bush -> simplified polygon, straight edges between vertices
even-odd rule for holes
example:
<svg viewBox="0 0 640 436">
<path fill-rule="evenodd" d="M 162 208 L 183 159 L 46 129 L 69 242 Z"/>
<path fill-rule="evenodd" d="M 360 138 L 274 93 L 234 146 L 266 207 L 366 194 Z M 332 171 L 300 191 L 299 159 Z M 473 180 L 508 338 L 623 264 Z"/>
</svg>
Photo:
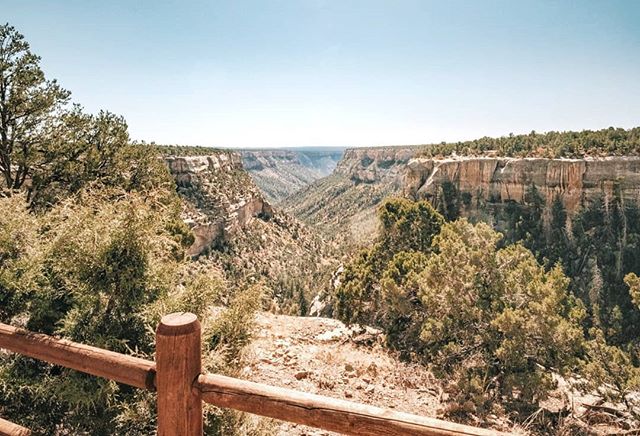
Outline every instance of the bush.
<svg viewBox="0 0 640 436">
<path fill-rule="evenodd" d="M 577 367 L 584 343 L 581 322 L 585 316 L 584 306 L 568 293 L 569 280 L 558 266 L 546 272 L 530 251 L 517 244 L 498 249 L 501 235 L 483 223 L 472 225 L 464 219 L 448 223 L 426 202 L 414 203 L 407 200 L 390 200 L 380 210 L 381 226 L 380 235 L 374 247 L 363 250 L 345 267 L 336 294 L 338 316 L 345 321 L 371 323 L 384 329 L 388 346 L 401 352 L 402 356 L 423 360 L 447 381 L 453 407 L 448 412 L 487 412 L 495 399 L 515 406 L 534 405 L 546 397 L 553 385 L 552 372 L 564 373 Z"/>
<path fill-rule="evenodd" d="M 534 404 L 545 398 L 552 386 L 551 370 L 563 373 L 575 367 L 583 342 L 583 335 L 580 325 L 585 313 L 583 306 L 568 294 L 567 287 L 569 282 L 558 266 L 547 273 L 531 253 L 519 244 L 497 250 L 496 245 L 501 236 L 484 223 L 473 225 L 463 219 L 443 226 L 442 231 L 433 241 L 439 252 L 431 256 L 419 279 L 419 295 L 424 308 L 426 321 L 423 326 L 421 338 L 425 345 L 425 357 L 437 371 L 451 378 L 451 387 L 457 404 L 484 408 L 494 399 L 515 400 L 522 404 Z"/>
<path fill-rule="evenodd" d="M 336 292 L 336 315 L 345 322 L 370 323 L 379 324 L 384 322 L 383 317 L 390 323 L 388 308 L 381 304 L 382 300 L 380 281 L 387 274 L 385 291 L 394 302 L 391 279 L 394 277 L 399 280 L 398 274 L 391 271 L 387 272 L 387 268 L 409 268 L 412 262 L 406 257 L 396 259 L 395 263 L 391 260 L 399 253 L 416 253 L 429 254 L 432 249 L 432 239 L 438 232 L 445 219 L 426 201 L 415 202 L 401 198 L 390 198 L 381 205 L 378 211 L 378 216 L 380 223 L 379 236 L 376 242 L 371 248 L 362 250 L 356 254 L 355 259 L 346 264 L 341 279 L 341 283 Z"/>
<path fill-rule="evenodd" d="M 148 306 L 169 295 L 178 280 L 178 253 L 184 250 L 179 237 L 167 229 L 174 228 L 180 210 L 172 210 L 156 200 L 165 196 L 151 191 L 144 196 L 113 191 L 85 192 L 80 196 L 63 202 L 47 213 L 39 216 L 27 213 L 25 200 L 19 196 L 0 199 L 0 217 L 16 217 L 0 230 L 2 244 L 2 296 L 10 303 L 3 307 L 2 321 L 21 324 L 30 330 L 52 334 L 115 351 L 150 357 L 153 352 L 153 336 L 146 310 Z M 0 409 L 2 414 L 27 424 L 37 432 L 50 434 L 59 426 L 75 433 L 111 434 L 120 409 L 137 398 L 129 387 L 18 356 L 4 356 L 1 361 L 0 390 Z M 7 235 L 12 235 L 14 243 L 8 244 Z M 85 420 L 88 413 L 93 419 Z"/>
</svg>

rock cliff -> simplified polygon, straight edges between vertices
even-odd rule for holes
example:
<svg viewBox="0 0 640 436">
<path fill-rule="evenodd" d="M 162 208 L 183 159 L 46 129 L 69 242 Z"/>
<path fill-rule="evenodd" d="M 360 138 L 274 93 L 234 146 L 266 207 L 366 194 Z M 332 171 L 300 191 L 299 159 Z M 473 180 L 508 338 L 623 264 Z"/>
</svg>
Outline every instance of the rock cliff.
<svg viewBox="0 0 640 436">
<path fill-rule="evenodd" d="M 399 180 L 398 176 L 404 172 L 405 166 L 416 153 L 419 147 L 379 147 L 377 148 L 361 148 L 347 149 L 344 154 L 343 158 L 338 164 L 334 173 L 344 176 L 357 183 L 369 183 L 390 182 L 396 186 Z"/>
<path fill-rule="evenodd" d="M 273 210 L 269 203 L 265 201 L 259 191 L 243 169 L 240 155 L 236 153 L 220 151 L 204 156 L 166 156 L 165 161 L 176 181 L 178 192 L 184 200 L 183 218 L 190 225 L 195 236 L 195 242 L 188 251 L 188 255 L 198 255 L 208 248 L 223 244 L 237 229 L 244 229 L 253 217 L 268 219 L 273 215 Z"/>
<path fill-rule="evenodd" d="M 475 200 L 480 199 L 493 204 L 511 201 L 521 202 L 528 187 L 534 185 L 549 205 L 557 196 L 562 200 L 568 213 L 574 213 L 585 202 L 601 197 L 606 200 L 614 194 L 614 189 L 618 190 L 623 199 L 638 201 L 640 197 L 640 157 L 615 157 L 571 159 L 470 157 L 454 157 L 443 159 L 416 158 L 410 161 L 407 166 L 404 181 L 406 195 L 413 198 L 424 198 L 433 200 L 437 198 L 443 185 L 449 182 L 458 192 L 470 194 L 473 205 Z"/>
</svg>

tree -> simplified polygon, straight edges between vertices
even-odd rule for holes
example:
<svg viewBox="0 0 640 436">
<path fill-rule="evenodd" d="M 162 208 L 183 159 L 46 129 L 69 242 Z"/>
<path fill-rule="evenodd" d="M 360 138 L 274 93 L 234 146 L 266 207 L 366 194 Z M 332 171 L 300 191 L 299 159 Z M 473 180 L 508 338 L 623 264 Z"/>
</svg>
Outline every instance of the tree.
<svg viewBox="0 0 640 436">
<path fill-rule="evenodd" d="M 497 398 L 505 398 L 521 405 L 534 405 L 546 396 L 553 385 L 550 368 L 565 374 L 576 363 L 583 344 L 583 335 L 580 323 L 584 316 L 582 305 L 571 297 L 567 290 L 569 281 L 560 268 L 556 267 L 547 272 L 536 260 L 531 252 L 518 244 L 497 250 L 497 244 L 501 236 L 484 223 L 473 225 L 463 219 L 445 224 L 434 242 L 437 252 L 430 257 L 418 280 L 419 286 L 418 295 L 422 303 L 425 321 L 422 328 L 421 339 L 424 343 L 424 359 L 434 365 L 436 370 L 451 380 L 450 389 L 454 396 L 454 402 L 466 411 L 482 410 Z"/>
<path fill-rule="evenodd" d="M 158 153 L 154 146 L 143 144 L 131 144 L 127 124 L 123 117 L 107 111 L 100 111 L 96 116 L 83 113 L 80 107 L 75 106 L 72 110 L 65 112 L 53 123 L 49 137 L 30 167 L 32 182 L 28 189 L 28 200 L 32 208 L 44 209 L 90 185 L 104 187 L 119 187 L 129 191 L 142 191 L 162 187 L 172 189 L 174 183 L 165 165 L 158 158 Z"/>
<path fill-rule="evenodd" d="M 35 156 L 46 141 L 51 124 L 68 101 L 70 93 L 59 86 L 55 80 L 48 81 L 40 67 L 40 58 L 31 52 L 29 45 L 21 34 L 12 26 L 5 24 L 0 27 L 0 170 L 5 189 L 18 190 L 28 180 Z"/>
<path fill-rule="evenodd" d="M 549 224 L 548 239 L 548 243 L 544 250 L 547 258 L 550 265 L 554 265 L 559 262 L 567 262 L 569 258 L 569 243 L 566 230 L 567 214 L 564 205 L 560 196 L 555 196 L 551 206 L 551 219 Z"/>
<path fill-rule="evenodd" d="M 381 205 L 378 211 L 380 230 L 376 243 L 371 247 L 362 250 L 345 266 L 340 285 L 336 291 L 336 311 L 339 318 L 346 322 L 382 323 L 389 328 L 393 323 L 388 316 L 388 308 L 382 304 L 380 282 L 389 268 L 397 268 L 408 259 L 400 257 L 393 262 L 395 256 L 401 253 L 419 253 L 426 254 L 432 252 L 432 239 L 439 231 L 445 219 L 426 201 L 415 202 L 404 198 L 389 198 Z M 408 298 L 412 298 L 409 293 L 404 295 Z M 387 284 L 391 287 L 391 282 L 387 280 Z"/>
<path fill-rule="evenodd" d="M 385 248 L 390 250 L 389 258 L 399 251 L 413 251 L 430 252 L 432 239 L 439 231 L 445 219 L 426 201 L 419 201 L 415 202 L 402 198 L 389 198 L 379 207 L 378 216 L 381 224 L 380 239 Z"/>
</svg>

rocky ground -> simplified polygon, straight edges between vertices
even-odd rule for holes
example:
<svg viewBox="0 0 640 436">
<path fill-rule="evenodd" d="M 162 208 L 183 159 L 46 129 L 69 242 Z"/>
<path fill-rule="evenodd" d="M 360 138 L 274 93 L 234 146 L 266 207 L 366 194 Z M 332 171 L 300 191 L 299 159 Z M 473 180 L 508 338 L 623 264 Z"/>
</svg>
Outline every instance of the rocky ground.
<svg viewBox="0 0 640 436">
<path fill-rule="evenodd" d="M 348 328 L 338 320 L 312 317 L 296 317 L 261 312 L 257 317 L 257 330 L 247 357 L 250 364 L 244 368 L 241 378 L 272 385 L 342 399 L 429 417 L 441 417 L 440 412 L 445 406 L 446 394 L 442 392 L 441 384 L 424 366 L 402 362 L 381 346 L 382 336 L 374 329 Z M 634 424 L 620 406 L 599 402 L 598 397 L 576 393 L 565 379 L 558 378 L 559 388 L 523 425 L 517 425 L 505 418 L 492 415 L 485 421 L 469 421 L 465 423 L 510 432 L 516 435 L 585 435 L 640 434 Z M 298 425 L 276 422 L 275 435 L 316 436 L 337 434 Z"/>
<path fill-rule="evenodd" d="M 438 411 L 442 406 L 442 392 L 437 381 L 425 367 L 401 362 L 386 351 L 377 343 L 380 339 L 379 334 L 373 329 L 348 329 L 340 321 L 325 318 L 295 317 L 262 313 L 257 318 L 258 330 L 249 352 L 250 365 L 245 368 L 242 377 L 268 384 L 377 406 L 404 412 L 433 417 L 438 416 Z M 298 425 L 283 423 L 277 427 L 277 435 L 331 435 L 335 434 Z M 495 429 L 505 430 L 510 428 L 506 423 L 496 421 Z"/>
</svg>

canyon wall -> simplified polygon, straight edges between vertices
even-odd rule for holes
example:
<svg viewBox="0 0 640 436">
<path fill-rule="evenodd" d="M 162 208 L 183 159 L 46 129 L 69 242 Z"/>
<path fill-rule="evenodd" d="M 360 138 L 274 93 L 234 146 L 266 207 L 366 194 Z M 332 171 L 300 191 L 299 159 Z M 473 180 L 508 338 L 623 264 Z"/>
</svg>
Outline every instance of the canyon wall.
<svg viewBox="0 0 640 436">
<path fill-rule="evenodd" d="M 346 150 L 342 159 L 338 164 L 334 173 L 342 175 L 357 183 L 367 183 L 390 182 L 397 186 L 402 180 L 400 176 L 404 173 L 406 165 L 415 154 L 419 147 L 398 147 L 353 148 Z"/>
<path fill-rule="evenodd" d="M 236 230 L 245 228 L 252 219 L 256 217 L 267 219 L 273 214 L 273 210 L 268 202 L 264 200 L 260 192 L 243 168 L 241 156 L 237 153 L 220 151 L 204 156 L 165 156 L 165 162 L 176 181 L 178 192 L 183 199 L 183 219 L 191 228 L 195 237 L 195 241 L 188 251 L 189 255 L 195 256 L 200 254 L 206 249 L 224 243 Z"/>
<path fill-rule="evenodd" d="M 434 200 L 439 195 L 440 189 L 445 183 L 451 183 L 459 192 L 471 194 L 472 199 L 482 199 L 490 203 L 503 203 L 512 200 L 521 203 L 528 187 L 534 185 L 549 205 L 557 195 L 562 201 L 570 214 L 576 211 L 582 203 L 599 197 L 609 199 L 617 188 L 624 199 L 637 201 L 640 197 L 640 157 L 616 157 L 572 159 L 516 158 L 482 157 L 453 157 L 442 159 L 418 158 L 409 160 L 404 178 L 404 194 L 412 198 L 423 198 Z"/>
</svg>

